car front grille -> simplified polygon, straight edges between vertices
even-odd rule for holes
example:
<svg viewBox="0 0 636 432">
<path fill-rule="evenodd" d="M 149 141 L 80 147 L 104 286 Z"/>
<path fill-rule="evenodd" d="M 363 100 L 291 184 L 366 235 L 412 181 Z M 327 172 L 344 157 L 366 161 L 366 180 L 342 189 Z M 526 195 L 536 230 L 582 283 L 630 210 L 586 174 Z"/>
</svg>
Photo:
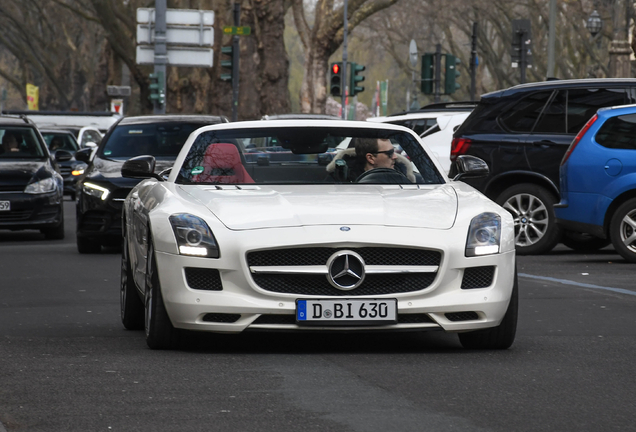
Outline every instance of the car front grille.
<svg viewBox="0 0 636 432">
<path fill-rule="evenodd" d="M 294 248 L 248 252 L 247 256 L 248 266 L 291 266 L 314 265 L 324 265 L 332 254 L 340 250 L 346 249 L 358 253 L 364 260 L 366 265 L 439 265 L 441 261 L 441 252 L 423 249 L 370 247 L 358 248 L 337 248 L 317 247 L 315 248 Z"/>
<path fill-rule="evenodd" d="M 485 266 L 481 267 L 473 267 L 465 269 L 461 287 L 463 289 L 484 288 L 490 286 L 493 281 L 495 270 L 495 266 Z"/>
<path fill-rule="evenodd" d="M 205 322 L 228 323 L 233 323 L 239 320 L 241 316 L 240 314 L 213 313 L 209 313 L 204 315 L 202 319 Z"/>
<path fill-rule="evenodd" d="M 66 177 L 70 175 L 71 173 L 71 167 L 69 166 L 60 166 L 60 174 L 64 177 Z"/>
<path fill-rule="evenodd" d="M 367 296 L 386 295 L 419 291 L 428 288 L 436 278 L 438 267 L 441 261 L 441 252 L 426 249 L 384 247 L 340 248 L 316 247 L 314 248 L 293 248 L 248 252 L 247 259 L 254 282 L 263 290 L 279 293 L 312 296 Z M 327 263 L 334 254 L 343 250 L 351 251 L 361 256 L 367 273 L 361 284 L 353 289 L 339 289 L 330 283 L 327 274 Z M 373 273 L 371 266 L 382 267 L 382 271 Z M 416 269 L 404 270 L 410 266 Z"/>
<path fill-rule="evenodd" d="M 422 290 L 431 285 L 437 273 L 419 273 L 417 274 L 397 274 L 367 275 L 361 285 L 355 289 L 343 291 L 332 286 L 324 275 L 252 274 L 255 283 L 264 290 L 279 293 L 304 295 L 319 296 L 370 296 L 403 293 Z"/>
<path fill-rule="evenodd" d="M 18 211 L 0 212 L 0 222 L 11 222 L 28 220 L 31 216 L 33 210 L 21 210 L 23 211 Z"/>
</svg>

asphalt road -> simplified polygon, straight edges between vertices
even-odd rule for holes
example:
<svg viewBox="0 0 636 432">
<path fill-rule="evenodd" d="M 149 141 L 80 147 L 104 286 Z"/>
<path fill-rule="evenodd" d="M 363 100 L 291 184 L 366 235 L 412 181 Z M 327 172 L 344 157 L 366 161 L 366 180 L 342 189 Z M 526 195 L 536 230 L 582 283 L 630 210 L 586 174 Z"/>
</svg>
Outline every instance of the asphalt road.
<svg viewBox="0 0 636 432">
<path fill-rule="evenodd" d="M 73 202 L 66 202 L 66 240 L 49 242 L 36 232 L 0 232 L 0 432 L 32 431 L 328 431 L 636 431 L 636 289 L 633 265 L 624 263 L 611 248 L 590 255 L 576 254 L 561 246 L 549 255 L 517 258 L 520 281 L 520 314 L 517 338 L 511 349 L 499 352 L 463 350 L 454 335 L 422 333 L 342 335 L 253 333 L 236 336 L 204 336 L 193 338 L 189 349 L 178 351 L 150 351 L 141 332 L 124 331 L 119 319 L 119 250 L 110 250 L 98 255 L 79 255 L 75 247 Z"/>
</svg>

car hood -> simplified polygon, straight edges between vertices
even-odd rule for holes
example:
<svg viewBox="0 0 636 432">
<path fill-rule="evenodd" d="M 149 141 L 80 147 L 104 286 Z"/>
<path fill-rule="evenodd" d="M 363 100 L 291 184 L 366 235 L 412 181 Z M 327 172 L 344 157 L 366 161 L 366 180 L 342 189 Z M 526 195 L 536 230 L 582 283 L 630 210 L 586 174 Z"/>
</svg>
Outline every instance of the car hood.
<svg viewBox="0 0 636 432">
<path fill-rule="evenodd" d="M 32 160 L 28 161 L 12 160 L 5 160 L 0 162 L 0 184 L 4 186 L 26 186 L 38 171 L 42 170 L 42 172 L 37 175 L 40 178 L 50 177 L 50 173 L 45 175 L 47 160 L 43 159 L 44 160 Z"/>
<path fill-rule="evenodd" d="M 421 189 L 403 189 L 396 185 L 386 186 L 377 185 L 333 186 L 252 186 L 243 187 L 224 186 L 222 190 L 211 186 L 180 186 L 181 189 L 204 205 L 227 227 L 233 230 L 324 225 L 377 225 L 443 229 L 448 229 L 453 226 L 457 212 L 457 194 L 452 186 L 447 184 L 434 186 L 420 185 Z"/>
</svg>

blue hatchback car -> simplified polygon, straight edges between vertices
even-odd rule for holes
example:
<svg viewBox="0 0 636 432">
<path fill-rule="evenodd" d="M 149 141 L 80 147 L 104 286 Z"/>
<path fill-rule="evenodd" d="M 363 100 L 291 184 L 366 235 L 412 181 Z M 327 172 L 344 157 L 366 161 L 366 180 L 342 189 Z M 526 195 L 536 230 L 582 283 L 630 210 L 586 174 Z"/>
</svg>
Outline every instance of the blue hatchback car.
<svg viewBox="0 0 636 432">
<path fill-rule="evenodd" d="M 560 184 L 561 202 L 555 205 L 555 212 L 558 223 L 568 230 L 593 235 L 591 243 L 603 244 L 603 239 L 609 239 L 618 253 L 629 262 L 636 262 L 636 105 L 628 105 L 600 109 L 581 130 L 571 144 L 561 163 L 560 172 Z"/>
</svg>

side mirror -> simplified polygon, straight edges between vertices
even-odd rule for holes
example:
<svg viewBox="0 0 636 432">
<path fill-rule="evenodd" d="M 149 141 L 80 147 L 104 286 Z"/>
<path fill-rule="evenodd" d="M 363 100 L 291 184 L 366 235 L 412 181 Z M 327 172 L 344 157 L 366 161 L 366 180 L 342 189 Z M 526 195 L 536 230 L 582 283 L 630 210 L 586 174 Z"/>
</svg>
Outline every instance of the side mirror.
<svg viewBox="0 0 636 432">
<path fill-rule="evenodd" d="M 84 162 L 88 164 L 90 161 L 93 150 L 90 148 L 84 148 L 86 149 L 81 149 L 75 152 L 75 159 L 79 161 Z"/>
<path fill-rule="evenodd" d="M 160 175 L 154 172 L 155 166 L 155 158 L 152 156 L 144 155 L 131 158 L 124 163 L 121 169 L 121 173 L 123 177 L 136 178 L 153 178 L 164 182 L 164 178 Z"/>
<path fill-rule="evenodd" d="M 457 174 L 452 179 L 456 181 L 461 179 L 485 177 L 489 174 L 489 168 L 485 161 L 474 156 L 466 155 L 459 155 L 453 164 L 451 171 Z"/>
<path fill-rule="evenodd" d="M 73 158 L 73 154 L 65 150 L 55 150 L 54 153 L 54 158 L 56 162 L 63 162 L 71 160 Z"/>
</svg>

